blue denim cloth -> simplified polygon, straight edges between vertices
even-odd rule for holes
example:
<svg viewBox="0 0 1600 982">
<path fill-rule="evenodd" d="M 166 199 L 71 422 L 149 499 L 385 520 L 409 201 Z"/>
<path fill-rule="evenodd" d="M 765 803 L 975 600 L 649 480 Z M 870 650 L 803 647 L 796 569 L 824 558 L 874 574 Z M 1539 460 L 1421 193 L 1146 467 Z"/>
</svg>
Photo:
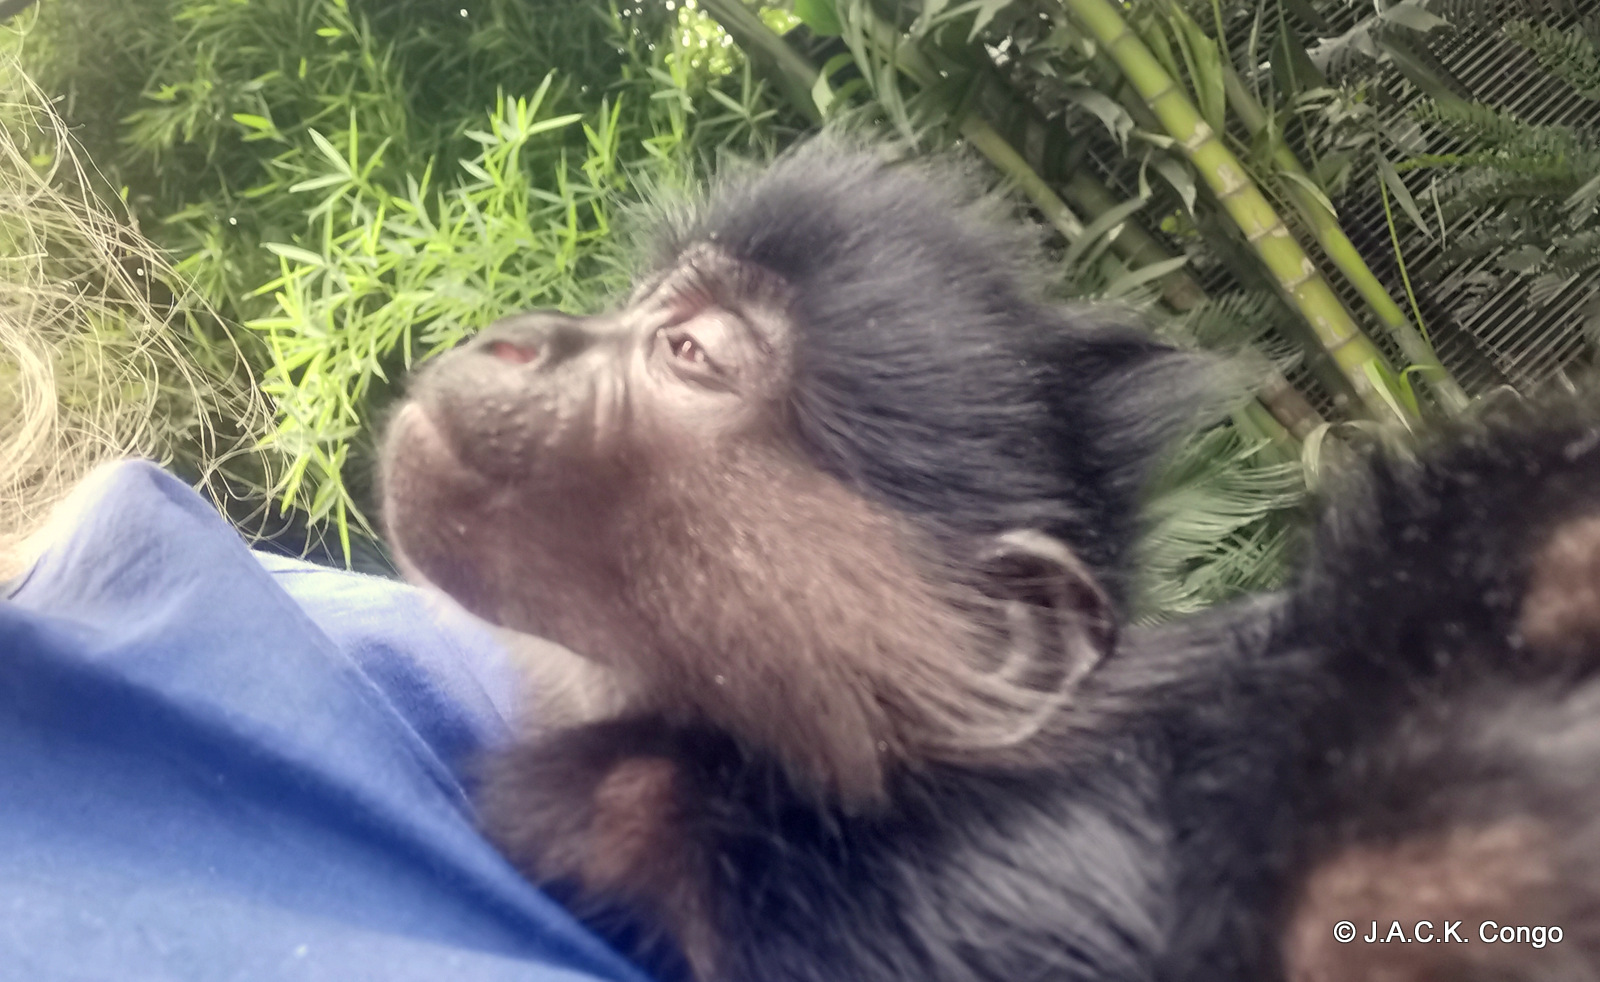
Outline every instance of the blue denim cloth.
<svg viewBox="0 0 1600 982">
<path fill-rule="evenodd" d="M 388 982 L 639 980 L 640 976 L 539 891 L 522 881 L 475 830 L 466 793 L 476 753 L 508 736 L 515 686 L 503 653 L 465 618 L 442 615 L 420 594 L 397 583 L 258 555 L 192 490 L 153 465 L 134 462 L 116 466 L 95 487 L 78 521 L 0 601 L 0 980 L 382 980 Z"/>
</svg>

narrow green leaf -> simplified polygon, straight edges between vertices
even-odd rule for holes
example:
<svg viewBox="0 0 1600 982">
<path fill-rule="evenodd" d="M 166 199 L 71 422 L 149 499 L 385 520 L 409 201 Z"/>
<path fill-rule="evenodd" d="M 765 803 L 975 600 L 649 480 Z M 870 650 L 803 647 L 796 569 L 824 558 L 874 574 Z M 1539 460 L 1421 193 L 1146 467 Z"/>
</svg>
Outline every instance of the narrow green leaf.
<svg viewBox="0 0 1600 982">
<path fill-rule="evenodd" d="M 1585 211 L 1593 208 L 1600 197 L 1600 175 L 1597 175 L 1581 186 L 1564 202 L 1564 207 L 1575 212 Z"/>
<path fill-rule="evenodd" d="M 952 0 L 924 0 L 921 11 L 913 24 L 910 32 L 913 37 L 920 37 L 934 24 L 949 5 Z"/>
<path fill-rule="evenodd" d="M 1301 465 L 1308 488 L 1315 491 L 1321 482 L 1322 447 L 1331 431 L 1332 424 L 1324 422 L 1315 426 L 1302 442 Z"/>
<path fill-rule="evenodd" d="M 1380 155 L 1376 159 L 1376 164 L 1382 178 L 1401 206 L 1419 229 L 1431 239 L 1432 232 L 1411 194 L 1390 161 Z"/>
<path fill-rule="evenodd" d="M 300 264 L 321 267 L 325 265 L 324 257 L 298 246 L 282 243 L 268 242 L 263 244 L 268 250 L 281 257 Z"/>
<path fill-rule="evenodd" d="M 745 107 L 730 96 L 713 87 L 708 87 L 706 91 L 710 96 L 727 108 L 738 117 L 743 117 L 746 111 Z"/>
<path fill-rule="evenodd" d="M 1336 219 L 1337 213 L 1331 201 L 1322 190 L 1305 174 L 1295 171 L 1284 170 L 1279 172 L 1281 176 L 1295 184 L 1312 196 L 1316 203 Z"/>
<path fill-rule="evenodd" d="M 1393 24 L 1420 32 L 1427 32 L 1441 26 L 1448 26 L 1448 21 L 1426 10 L 1423 6 L 1424 0 L 1403 0 L 1378 15 L 1386 23 Z"/>
<path fill-rule="evenodd" d="M 1083 232 L 1071 243 L 1062 260 L 1063 266 L 1069 270 L 1077 269 L 1084 255 L 1103 237 L 1107 239 L 1107 244 L 1115 238 L 1115 233 L 1126 220 L 1148 203 L 1142 199 L 1133 199 L 1121 203 L 1109 209 L 1084 228 Z"/>
<path fill-rule="evenodd" d="M 1094 114 L 1099 118 L 1116 141 L 1125 151 L 1128 135 L 1134 130 L 1136 123 L 1128 110 L 1115 100 L 1096 89 L 1079 86 L 1066 88 L 1064 95 L 1069 101 Z"/>
<path fill-rule="evenodd" d="M 853 55 L 848 52 L 841 52 L 828 59 L 823 66 L 811 90 L 811 97 L 819 112 L 825 113 L 830 105 L 840 97 L 841 93 L 834 91 L 829 80 L 830 76 L 854 61 Z M 856 78 L 853 82 L 861 81 Z"/>
<path fill-rule="evenodd" d="M 1374 390 L 1389 407 L 1395 416 L 1409 427 L 1411 417 L 1407 415 L 1396 393 L 1397 384 L 1384 369 L 1374 361 L 1369 360 L 1362 364 L 1362 370 Z"/>
<path fill-rule="evenodd" d="M 1109 299 L 1115 299 L 1126 295 L 1148 282 L 1161 278 L 1184 267 L 1189 261 L 1188 256 L 1180 256 L 1150 264 L 1119 276 L 1104 290 L 1104 296 Z"/>
<path fill-rule="evenodd" d="M 825 72 L 821 72 L 817 77 L 811 89 L 811 99 L 820 113 L 826 114 L 835 97 Z"/>
<path fill-rule="evenodd" d="M 1163 24 L 1155 20 L 1151 20 L 1140 27 L 1138 33 L 1169 75 L 1175 79 L 1182 73 L 1177 57 L 1173 53 L 1171 43 Z"/>
<path fill-rule="evenodd" d="M 1197 188 L 1192 170 L 1185 162 L 1167 154 L 1157 154 L 1152 161 L 1153 165 L 1166 181 L 1178 192 L 1188 212 L 1193 216 L 1197 193 Z"/>
<path fill-rule="evenodd" d="M 344 174 L 331 174 L 308 179 L 292 185 L 288 189 L 290 193 L 298 193 L 349 183 L 349 176 Z"/>
<path fill-rule="evenodd" d="M 1192 83 L 1195 96 L 1202 116 L 1216 133 L 1224 132 L 1226 105 L 1225 82 L 1218 45 L 1188 16 L 1178 8 L 1171 16 L 1177 41 Z"/>
<path fill-rule="evenodd" d="M 1436 366 L 1411 365 L 1399 373 L 1399 391 L 1407 407 L 1415 418 L 1420 418 L 1422 414 L 1421 404 L 1412 380 L 1413 375 L 1427 379 L 1431 376 L 1436 378 L 1441 374 Z"/>
<path fill-rule="evenodd" d="M 1011 0 L 976 0 L 977 13 L 967 40 L 969 44 L 976 39 L 977 35 L 990 23 L 999 11 L 1008 6 Z"/>
<path fill-rule="evenodd" d="M 315 129 L 309 129 L 308 134 L 321 153 L 331 162 L 342 171 L 347 174 L 349 173 L 349 164 L 328 139 Z"/>
<path fill-rule="evenodd" d="M 536 122 L 529 126 L 526 135 L 531 137 L 545 132 L 565 127 L 584 118 L 581 113 L 573 113 Z"/>
<path fill-rule="evenodd" d="M 819 36 L 829 37 L 838 36 L 842 33 L 842 25 L 838 16 L 833 0 L 793 0 L 793 12 L 811 31 Z"/>
</svg>

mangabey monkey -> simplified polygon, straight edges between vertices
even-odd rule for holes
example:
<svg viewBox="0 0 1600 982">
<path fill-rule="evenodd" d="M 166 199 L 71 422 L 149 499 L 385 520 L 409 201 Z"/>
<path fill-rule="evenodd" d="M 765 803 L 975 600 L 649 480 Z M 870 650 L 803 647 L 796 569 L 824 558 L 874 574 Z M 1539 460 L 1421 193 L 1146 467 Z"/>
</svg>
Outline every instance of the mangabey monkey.
<svg viewBox="0 0 1600 982">
<path fill-rule="evenodd" d="M 1195 409 L 1202 363 L 1092 313 L 1048 306 L 1034 288 L 1039 268 L 1013 227 L 997 223 L 949 176 L 815 141 L 758 176 L 726 182 L 705 207 L 672 223 L 658 260 L 622 310 L 590 318 L 535 312 L 501 322 L 423 371 L 390 429 L 385 464 L 386 521 L 402 564 L 492 622 L 552 638 L 607 667 L 621 696 L 613 718 L 539 733 L 490 770 L 481 802 L 488 831 L 521 868 L 651 965 L 684 964 L 704 982 L 1147 979 L 1168 920 L 1167 837 L 1159 819 L 1160 757 L 1133 728 L 1099 726 L 1095 714 L 1141 482 L 1156 450 Z"/>
<path fill-rule="evenodd" d="M 1194 636 L 1198 620 L 1134 642 L 1150 686 L 1139 698 L 1167 714 L 1175 753 L 1171 815 L 1180 875 L 1177 925 L 1162 977 L 1205 980 L 1286 978 L 1292 982 L 1428 982 L 1432 980 L 1583 980 L 1600 978 L 1600 413 L 1583 408 L 1513 405 L 1438 437 L 1417 456 L 1377 455 L 1350 477 L 1319 520 L 1309 562 L 1286 599 L 1208 615 L 1207 621 L 1249 628 L 1231 642 L 1220 632 Z M 1211 649 L 1198 660 L 1186 636 Z"/>
<path fill-rule="evenodd" d="M 1296 782 L 1298 873 L 1285 906 L 1288 973 L 1296 980 L 1365 979 L 1380 961 L 1389 979 L 1600 979 L 1600 414 L 1589 408 L 1512 406 L 1472 430 L 1455 434 L 1414 462 L 1382 458 L 1320 523 L 1316 554 L 1295 599 L 1306 639 L 1326 649 L 1321 668 L 1342 685 L 1309 719 L 1308 738 L 1320 753 L 1308 756 Z M 1337 944 L 1331 926 L 1342 918 L 1355 921 L 1364 938 L 1375 920 L 1382 938 L 1398 920 L 1411 937 L 1416 922 L 1458 920 L 1464 943 Z M 1550 945 L 1551 925 L 1565 936 Z"/>
</svg>

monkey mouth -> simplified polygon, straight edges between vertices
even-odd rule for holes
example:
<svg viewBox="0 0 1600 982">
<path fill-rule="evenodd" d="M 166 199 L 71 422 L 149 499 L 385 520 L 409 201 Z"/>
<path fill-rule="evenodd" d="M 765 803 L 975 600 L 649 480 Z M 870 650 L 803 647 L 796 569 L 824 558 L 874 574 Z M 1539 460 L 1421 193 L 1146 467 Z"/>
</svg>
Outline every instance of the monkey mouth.
<svg viewBox="0 0 1600 982">
<path fill-rule="evenodd" d="M 423 405 L 414 400 L 407 402 L 391 419 L 383 457 L 382 476 L 384 507 L 387 518 L 393 518 L 398 511 L 421 505 L 424 514 L 436 513 L 447 505 L 451 513 L 485 508 L 506 491 L 507 483 L 487 474 L 464 457 L 448 427 Z"/>
<path fill-rule="evenodd" d="M 398 563 L 412 578 L 428 582 L 466 604 L 480 587 L 463 557 L 471 554 L 474 548 L 463 523 L 452 516 L 479 513 L 491 506 L 501 486 L 462 460 L 448 430 L 422 405 L 414 400 L 406 402 L 390 419 L 382 465 L 382 508 L 386 537 Z"/>
<path fill-rule="evenodd" d="M 418 454 L 430 458 L 442 456 L 450 464 L 456 467 L 467 466 L 454 451 L 450 441 L 441 428 L 419 402 L 411 400 L 405 403 L 395 416 L 391 424 L 394 434 L 390 440 L 404 442 L 404 454 Z"/>
<path fill-rule="evenodd" d="M 456 442 L 445 425 L 418 400 L 408 400 L 391 420 L 387 454 L 391 471 L 400 468 L 440 481 L 462 482 L 485 487 L 492 483 L 491 478 L 458 451 Z"/>
</svg>

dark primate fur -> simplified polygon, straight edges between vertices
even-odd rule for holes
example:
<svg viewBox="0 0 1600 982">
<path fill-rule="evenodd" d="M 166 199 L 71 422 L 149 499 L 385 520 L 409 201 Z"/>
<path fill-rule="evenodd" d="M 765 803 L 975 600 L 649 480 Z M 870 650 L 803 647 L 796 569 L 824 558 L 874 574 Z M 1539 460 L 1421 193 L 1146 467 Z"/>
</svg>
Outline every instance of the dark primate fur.
<svg viewBox="0 0 1600 982">
<path fill-rule="evenodd" d="M 1284 906 L 1290 968 L 1297 979 L 1359 979 L 1381 956 L 1394 979 L 1600 979 L 1600 564 L 1600 414 L 1589 408 L 1512 405 L 1476 426 L 1456 429 L 1414 460 L 1380 457 L 1319 524 L 1315 555 L 1298 591 L 1296 616 L 1310 640 L 1324 648 L 1322 669 L 1341 686 L 1306 722 L 1317 752 L 1297 773 L 1294 793 L 1300 825 L 1291 854 L 1297 870 Z M 1332 943 L 1328 925 L 1342 916 L 1367 926 L 1461 919 L 1466 944 L 1344 945 Z M 1560 925 L 1565 940 L 1541 949 L 1480 940 L 1477 929 L 1484 919 L 1511 926 Z"/>
<path fill-rule="evenodd" d="M 1357 469 L 1322 512 L 1307 566 L 1288 595 L 1206 616 L 1247 630 L 1234 640 L 1212 635 L 1193 648 L 1196 622 L 1137 639 L 1119 656 L 1143 662 L 1142 700 L 1171 721 L 1173 764 L 1170 811 L 1179 860 L 1177 920 L 1162 976 L 1171 979 L 1425 982 L 1436 979 L 1555 980 L 1600 979 L 1600 471 L 1600 414 L 1588 408 L 1517 405 L 1438 436 L 1415 457 L 1381 453 Z M 1516 927 L 1559 926 L 1565 938 L 1542 947 L 1481 941 L 1484 921 Z M 1433 941 L 1364 942 L 1376 922 L 1379 939 L 1398 921 L 1409 939 L 1421 921 Z M 1357 924 L 1358 940 L 1340 944 L 1331 933 L 1341 919 Z M 1447 923 L 1457 922 L 1456 941 L 1443 942 Z"/>
<path fill-rule="evenodd" d="M 1140 487 L 1159 448 L 1194 417 L 1205 364 L 1093 312 L 1044 303 L 1028 243 L 946 173 L 816 141 L 759 174 L 725 180 L 706 206 L 671 223 L 657 263 L 624 311 L 586 320 L 539 314 L 502 323 L 424 371 L 391 431 L 385 472 L 387 522 L 403 563 L 491 620 L 557 639 L 615 671 L 623 708 L 613 718 L 537 735 L 496 763 L 482 800 L 487 827 L 511 858 L 597 926 L 659 968 L 681 952 L 703 980 L 1131 980 L 1151 977 L 1172 914 L 1157 727 L 1100 726 L 1097 706 L 1121 706 L 1096 666 L 1109 649 Z M 709 394 L 665 386 L 649 366 L 681 367 L 680 321 L 727 343 L 753 328 L 760 354 L 731 373 L 739 398 L 689 414 Z M 657 323 L 668 354 L 638 344 Z"/>
<path fill-rule="evenodd" d="M 966 534 L 996 534 L 1012 528 L 1039 528 L 1067 542 L 1105 581 L 1121 581 L 1139 493 L 1156 451 L 1164 447 L 1207 384 L 1201 361 L 1156 344 L 1145 332 L 1116 324 L 1106 311 L 1044 303 L 1038 287 L 1049 279 L 1026 232 L 994 212 L 994 203 L 974 198 L 959 174 L 914 164 L 886 167 L 872 158 L 819 143 L 803 148 L 760 175 L 737 175 L 725 181 L 703 208 L 673 216 L 656 248 L 658 269 L 670 269 L 687 248 L 708 241 L 744 263 L 778 274 L 793 292 L 788 312 L 798 333 L 788 415 L 812 461 L 893 509 Z"/>
</svg>

